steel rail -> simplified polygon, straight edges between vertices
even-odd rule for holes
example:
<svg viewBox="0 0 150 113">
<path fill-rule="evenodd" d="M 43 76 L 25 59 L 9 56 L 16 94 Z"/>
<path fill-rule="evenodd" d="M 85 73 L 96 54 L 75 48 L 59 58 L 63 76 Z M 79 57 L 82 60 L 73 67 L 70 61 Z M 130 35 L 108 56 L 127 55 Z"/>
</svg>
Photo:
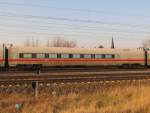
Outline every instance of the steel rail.
<svg viewBox="0 0 150 113">
<path fill-rule="evenodd" d="M 106 77 L 108 78 L 104 77 L 86 77 L 82 78 L 78 77 L 74 78 L 57 78 L 41 79 L 22 79 L 6 80 L 0 80 L 0 84 L 18 84 L 16 83 L 23 84 L 28 84 L 33 82 L 46 83 L 61 83 L 72 82 L 70 83 L 77 82 L 90 82 L 105 81 L 116 81 L 120 80 L 118 81 L 125 80 L 137 80 L 150 79 L 150 76 L 141 76 L 131 77 L 127 77 L 123 76 L 125 77 Z"/>
<path fill-rule="evenodd" d="M 89 76 L 93 77 L 98 76 L 114 76 L 118 75 L 116 76 L 128 75 L 132 76 L 139 75 L 150 75 L 150 71 L 116 71 L 118 72 L 114 71 L 110 71 L 106 72 L 65 72 L 59 73 L 55 72 L 51 73 L 53 72 L 49 73 L 40 73 L 40 75 L 39 75 L 36 73 L 9 73 L 5 74 L 7 73 L 4 74 L 0 73 L 0 79 L 10 78 L 8 79 L 15 78 L 41 78 L 46 77 L 44 78 L 55 77 L 75 77 L 73 76 L 83 77 L 88 76 L 89 78 Z"/>
<path fill-rule="evenodd" d="M 77 82 L 87 82 L 104 81 L 110 81 L 127 80 L 135 80 L 150 79 L 150 72 L 146 73 L 135 73 L 136 72 L 132 73 L 101 73 L 92 73 L 88 75 L 89 74 L 82 73 L 84 74 L 80 74 L 78 73 L 74 74 L 68 73 L 70 74 L 65 74 L 64 76 L 60 75 L 61 74 L 55 75 L 57 74 L 56 72 L 53 76 L 48 74 L 46 75 L 38 75 L 38 76 L 34 74 L 30 75 L 26 76 L 28 75 L 23 76 L 19 75 L 13 76 L 0 76 L 0 84 L 18 84 L 16 83 L 23 84 L 28 84 L 33 82 L 48 83 L 56 83 Z"/>
<path fill-rule="evenodd" d="M 142 71 L 149 70 L 150 72 L 150 69 L 141 68 L 133 69 L 126 69 L 112 68 L 100 68 L 96 67 L 94 69 L 94 67 L 92 68 L 88 67 L 90 68 L 86 67 L 88 68 L 47 68 L 49 69 L 45 68 L 41 69 L 41 71 L 42 73 L 55 72 L 57 71 L 57 73 L 68 72 L 100 72 L 115 71 L 135 71 L 142 70 L 140 71 L 144 70 Z M 33 73 L 38 71 L 36 70 L 30 70 L 32 69 L 23 70 L 15 68 L 12 68 L 8 69 L 0 69 L 0 73 Z"/>
</svg>

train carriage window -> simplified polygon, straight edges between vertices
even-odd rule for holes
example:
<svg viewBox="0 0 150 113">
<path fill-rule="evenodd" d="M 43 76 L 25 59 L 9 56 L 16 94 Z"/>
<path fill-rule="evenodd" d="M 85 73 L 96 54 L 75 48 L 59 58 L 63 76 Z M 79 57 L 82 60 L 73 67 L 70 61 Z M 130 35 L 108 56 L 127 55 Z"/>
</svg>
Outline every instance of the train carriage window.
<svg viewBox="0 0 150 113">
<path fill-rule="evenodd" d="M 103 55 L 102 53 L 102 58 L 105 59 L 106 58 L 104 53 Z"/>
<path fill-rule="evenodd" d="M 80 54 L 80 58 L 84 58 L 84 54 Z"/>
<path fill-rule="evenodd" d="M 32 53 L 32 58 L 36 58 L 37 56 L 37 54 L 36 53 Z"/>
<path fill-rule="evenodd" d="M 23 53 L 23 58 L 32 58 L 32 54 L 26 53 L 24 55 Z"/>
<path fill-rule="evenodd" d="M 61 54 L 57 54 L 57 58 L 61 58 Z"/>
<path fill-rule="evenodd" d="M 73 58 L 73 54 L 69 54 L 69 58 Z"/>
<path fill-rule="evenodd" d="M 45 54 L 39 53 L 37 54 L 37 58 L 45 58 Z"/>
<path fill-rule="evenodd" d="M 49 58 L 57 58 L 57 54 L 51 53 L 53 54 L 49 54 Z"/>
<path fill-rule="evenodd" d="M 61 54 L 61 58 L 69 58 L 69 54 Z"/>
<path fill-rule="evenodd" d="M 47 52 L 45 55 L 45 58 L 49 58 L 49 54 Z"/>
<path fill-rule="evenodd" d="M 23 53 L 20 53 L 19 56 L 19 58 L 23 58 L 24 57 Z"/>
<path fill-rule="evenodd" d="M 73 54 L 73 58 L 80 58 L 80 54 Z"/>
<path fill-rule="evenodd" d="M 91 55 L 90 54 L 86 54 L 85 53 L 84 58 L 91 58 Z"/>
<path fill-rule="evenodd" d="M 115 55 L 112 55 L 112 58 L 115 58 Z"/>
<path fill-rule="evenodd" d="M 114 55 L 110 54 L 106 54 L 105 57 L 106 59 L 110 59 L 114 58 Z"/>
<path fill-rule="evenodd" d="M 96 53 L 95 58 L 103 58 L 103 55 L 99 54 L 97 54 Z"/>
<path fill-rule="evenodd" d="M 93 58 L 95 58 L 95 54 L 91 54 L 91 58 L 95 59 Z"/>
</svg>

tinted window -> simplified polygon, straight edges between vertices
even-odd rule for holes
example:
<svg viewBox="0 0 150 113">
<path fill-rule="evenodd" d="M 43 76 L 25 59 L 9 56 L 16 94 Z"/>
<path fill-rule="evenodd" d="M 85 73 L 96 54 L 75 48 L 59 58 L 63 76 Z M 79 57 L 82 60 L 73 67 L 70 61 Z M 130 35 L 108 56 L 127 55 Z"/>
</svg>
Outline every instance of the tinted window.
<svg viewBox="0 0 150 113">
<path fill-rule="evenodd" d="M 36 53 L 33 53 L 32 56 L 32 58 L 36 58 Z"/>
<path fill-rule="evenodd" d="M 37 58 L 45 58 L 45 54 L 44 54 L 40 53 L 42 54 L 37 54 Z"/>
<path fill-rule="evenodd" d="M 73 58 L 73 54 L 69 54 L 69 58 Z"/>
<path fill-rule="evenodd" d="M 95 54 L 91 54 L 91 58 L 95 59 L 93 58 L 95 58 Z"/>
<path fill-rule="evenodd" d="M 57 54 L 57 58 L 61 58 L 61 54 Z"/>
<path fill-rule="evenodd" d="M 91 55 L 87 54 L 86 55 L 85 53 L 84 58 L 91 58 Z"/>
<path fill-rule="evenodd" d="M 24 53 L 23 58 L 32 58 L 32 54 L 25 54 Z"/>
<path fill-rule="evenodd" d="M 96 53 L 95 58 L 103 58 L 103 55 L 99 54 L 97 54 Z"/>
<path fill-rule="evenodd" d="M 80 58 L 84 58 L 84 54 L 80 54 Z"/>
<path fill-rule="evenodd" d="M 49 58 L 49 54 L 47 52 L 45 55 L 45 58 Z"/>
<path fill-rule="evenodd" d="M 73 54 L 73 58 L 80 58 L 80 54 Z"/>
<path fill-rule="evenodd" d="M 61 58 L 69 58 L 69 54 L 61 54 Z"/>
<path fill-rule="evenodd" d="M 23 53 L 20 53 L 19 56 L 19 58 L 23 58 Z"/>
<path fill-rule="evenodd" d="M 57 54 L 49 54 L 49 58 L 57 58 Z"/>
<path fill-rule="evenodd" d="M 114 58 L 114 55 L 108 54 L 106 54 L 105 57 L 106 59 L 110 59 Z"/>
<path fill-rule="evenodd" d="M 115 55 L 112 55 L 112 58 L 115 58 Z"/>
</svg>

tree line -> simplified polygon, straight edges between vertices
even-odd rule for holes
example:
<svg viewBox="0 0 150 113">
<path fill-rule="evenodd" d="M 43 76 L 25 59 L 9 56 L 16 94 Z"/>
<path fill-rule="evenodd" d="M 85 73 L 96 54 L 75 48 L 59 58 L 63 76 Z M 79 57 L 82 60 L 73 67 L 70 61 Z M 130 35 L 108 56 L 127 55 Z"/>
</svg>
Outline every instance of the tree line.
<svg viewBox="0 0 150 113">
<path fill-rule="evenodd" d="M 72 41 L 68 40 L 67 40 L 61 37 L 56 37 L 56 38 L 51 41 L 52 40 L 47 40 L 46 45 L 45 43 L 46 47 L 76 47 L 77 45 L 76 41 L 70 40 Z M 25 43 L 25 47 L 37 47 L 41 46 L 41 44 L 38 39 L 34 40 L 36 39 L 29 39 L 31 40 L 27 39 Z"/>
<path fill-rule="evenodd" d="M 47 40 L 45 46 L 48 47 L 73 47 L 71 48 L 77 47 L 77 42 L 73 40 L 69 40 L 65 39 L 62 37 L 57 37 L 52 40 Z M 24 46 L 27 47 L 40 47 L 41 45 L 40 41 L 37 39 L 27 39 L 25 42 Z M 104 46 L 102 45 L 97 46 L 99 47 L 93 47 L 96 48 L 104 48 Z"/>
<path fill-rule="evenodd" d="M 47 40 L 46 44 L 44 45 L 47 47 L 72 47 L 73 48 L 77 46 L 77 42 L 73 40 L 67 40 L 61 37 L 57 37 L 52 40 Z M 25 42 L 25 47 L 40 47 L 41 45 L 40 41 L 37 39 L 29 39 L 31 40 L 27 39 Z M 137 49 L 143 49 L 150 50 L 150 39 L 143 41 L 142 46 Z M 102 45 L 97 46 L 99 47 L 94 47 L 97 48 L 104 48 L 104 46 Z"/>
</svg>

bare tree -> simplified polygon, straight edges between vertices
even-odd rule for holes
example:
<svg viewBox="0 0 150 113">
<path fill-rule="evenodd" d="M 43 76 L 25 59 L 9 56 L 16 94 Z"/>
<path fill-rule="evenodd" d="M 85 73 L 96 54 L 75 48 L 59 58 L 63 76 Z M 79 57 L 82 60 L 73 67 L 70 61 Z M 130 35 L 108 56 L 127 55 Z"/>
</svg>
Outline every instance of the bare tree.
<svg viewBox="0 0 150 113">
<path fill-rule="evenodd" d="M 35 43 L 34 39 L 32 37 L 31 46 L 32 47 L 34 47 Z"/>
<path fill-rule="evenodd" d="M 39 40 L 38 39 L 34 40 L 35 39 L 30 40 L 28 38 L 25 43 L 25 47 L 39 47 Z"/>
<path fill-rule="evenodd" d="M 29 39 L 27 39 L 25 43 L 25 47 L 30 47 L 31 45 L 31 43 Z"/>
<path fill-rule="evenodd" d="M 56 37 L 52 42 L 50 45 L 50 43 L 48 40 L 47 45 L 49 48 L 50 46 L 51 45 L 53 47 L 76 47 L 76 42 L 74 41 L 65 40 L 64 38 L 60 37 Z"/>
<path fill-rule="evenodd" d="M 35 47 L 39 47 L 39 40 L 37 38 L 35 42 Z"/>
<path fill-rule="evenodd" d="M 150 49 L 150 40 L 146 40 L 142 43 L 142 47 L 145 49 Z"/>
<path fill-rule="evenodd" d="M 70 47 L 76 47 L 77 45 L 76 41 L 70 41 Z"/>
<path fill-rule="evenodd" d="M 46 47 L 51 47 L 52 45 L 50 40 L 48 39 L 46 42 Z"/>
</svg>

